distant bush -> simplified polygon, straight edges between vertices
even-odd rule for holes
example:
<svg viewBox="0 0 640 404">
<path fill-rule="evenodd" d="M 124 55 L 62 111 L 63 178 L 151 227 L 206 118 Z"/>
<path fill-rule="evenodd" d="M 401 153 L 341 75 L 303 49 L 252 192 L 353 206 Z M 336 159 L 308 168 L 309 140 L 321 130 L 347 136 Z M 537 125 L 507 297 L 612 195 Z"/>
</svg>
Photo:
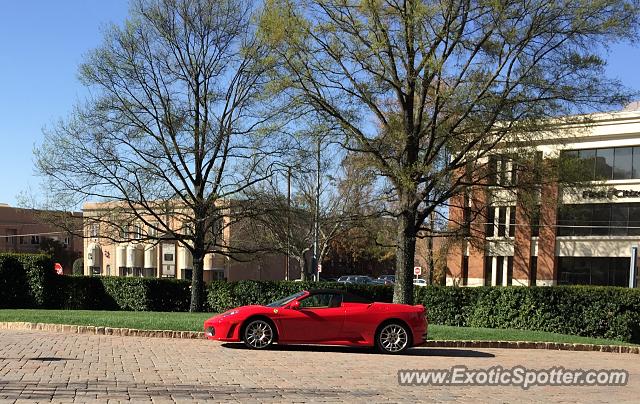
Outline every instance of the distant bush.
<svg viewBox="0 0 640 404">
<path fill-rule="evenodd" d="M 631 342 L 640 342 L 640 290 L 614 287 L 582 286 L 538 287 L 486 287 L 470 288 L 431 286 L 414 288 L 414 302 L 426 306 L 430 323 L 457 326 L 536 330 L 583 336 L 607 338 Z M 243 281 L 235 282 L 216 281 L 208 285 L 208 304 L 211 311 L 220 312 L 233 307 L 249 304 L 265 304 L 301 290 L 312 288 L 336 288 L 347 289 L 375 301 L 391 302 L 393 294 L 392 286 L 350 285 L 335 283 Z"/>
<path fill-rule="evenodd" d="M 640 343 L 640 290 L 615 287 L 578 286 L 544 287 L 487 287 L 469 288 L 430 286 L 414 288 L 414 302 L 426 306 L 430 323 L 457 326 L 536 330 L 591 337 L 598 337 Z M 33 254 L 0 254 L 0 308 L 42 308 L 150 311 L 188 311 L 190 299 L 190 282 L 182 280 L 149 278 L 66 276 L 55 275 L 52 261 L 47 255 Z M 243 281 L 235 282 L 215 281 L 207 285 L 207 310 L 221 312 L 234 307 L 251 304 L 265 304 L 302 290 L 317 288 L 333 288 L 346 289 L 374 301 L 391 302 L 394 287 L 381 285 L 359 285 L 320 282 L 258 281 Z"/>
<path fill-rule="evenodd" d="M 182 280 L 147 278 L 74 276 L 61 276 L 55 280 L 60 293 L 52 308 L 73 309 L 126 310 L 131 311 L 188 311 L 190 298 L 190 282 Z"/>
<path fill-rule="evenodd" d="M 82 258 L 77 258 L 73 263 L 72 267 L 72 271 L 73 275 L 83 275 L 84 273 L 84 259 Z"/>
<path fill-rule="evenodd" d="M 53 286 L 53 280 L 56 276 L 52 259 L 48 255 L 40 254 L 24 254 L 0 253 L 0 308 L 31 307 L 44 307 L 49 305 L 55 293 Z"/>
</svg>

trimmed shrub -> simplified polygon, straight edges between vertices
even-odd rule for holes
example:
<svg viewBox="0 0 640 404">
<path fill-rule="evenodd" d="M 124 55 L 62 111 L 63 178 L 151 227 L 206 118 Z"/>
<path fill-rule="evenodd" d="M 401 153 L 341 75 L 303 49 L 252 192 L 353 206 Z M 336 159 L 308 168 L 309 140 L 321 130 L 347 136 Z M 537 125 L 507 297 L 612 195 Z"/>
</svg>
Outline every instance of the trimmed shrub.
<svg viewBox="0 0 640 404">
<path fill-rule="evenodd" d="M 467 288 L 431 286 L 414 288 L 414 302 L 426 306 L 431 324 L 458 326 L 536 330 L 583 336 L 607 338 L 631 342 L 640 342 L 640 290 L 611 287 L 580 286 L 542 287 L 489 287 Z M 375 301 L 390 302 L 394 291 L 391 286 L 349 285 L 334 283 L 242 281 L 227 283 L 219 280 L 208 285 L 208 302 L 210 311 L 221 312 L 234 307 L 250 304 L 265 304 L 301 290 L 312 288 L 333 288 L 346 289 Z"/>
<path fill-rule="evenodd" d="M 25 308 L 30 307 L 45 307 L 49 305 L 56 292 L 52 282 L 56 276 L 52 260 L 48 255 L 40 254 L 24 254 L 2 253 L 0 257 L 0 307 L 4 308 L 17 307 Z"/>
<path fill-rule="evenodd" d="M 84 259 L 82 258 L 77 258 L 79 259 L 74 260 L 72 267 L 72 274 L 75 275 L 83 275 L 84 273 Z"/>
<path fill-rule="evenodd" d="M 60 276 L 55 280 L 59 291 L 58 297 L 51 308 L 72 309 L 120 310 L 135 311 L 188 311 L 190 299 L 190 282 L 182 280 L 147 278 L 72 276 Z"/>
</svg>

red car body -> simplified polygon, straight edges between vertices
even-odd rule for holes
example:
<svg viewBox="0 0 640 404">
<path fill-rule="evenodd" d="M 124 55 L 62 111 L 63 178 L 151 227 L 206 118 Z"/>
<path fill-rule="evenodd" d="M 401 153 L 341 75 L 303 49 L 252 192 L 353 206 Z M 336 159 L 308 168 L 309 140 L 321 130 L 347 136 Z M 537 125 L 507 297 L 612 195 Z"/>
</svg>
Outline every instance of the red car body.
<svg viewBox="0 0 640 404">
<path fill-rule="evenodd" d="M 426 339 L 427 323 L 425 308 L 421 305 L 414 306 L 401 304 L 370 302 L 344 291 L 336 290 L 310 290 L 294 295 L 267 306 L 257 305 L 243 306 L 212 317 L 204 322 L 205 336 L 209 339 L 230 342 L 246 341 L 245 328 L 252 320 L 261 319 L 274 326 L 275 335 L 272 342 L 283 344 L 317 344 L 376 347 L 376 338 L 384 325 L 395 324 L 402 326 L 409 336 L 406 346 L 402 349 L 423 344 Z M 323 302 L 330 302 L 320 307 L 316 307 Z"/>
</svg>

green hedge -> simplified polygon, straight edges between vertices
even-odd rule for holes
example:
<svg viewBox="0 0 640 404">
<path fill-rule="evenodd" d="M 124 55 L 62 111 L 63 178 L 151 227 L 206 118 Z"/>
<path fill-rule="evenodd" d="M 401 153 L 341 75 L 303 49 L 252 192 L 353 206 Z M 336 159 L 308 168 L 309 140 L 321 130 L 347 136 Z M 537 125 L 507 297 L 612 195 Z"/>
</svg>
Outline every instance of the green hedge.
<svg viewBox="0 0 640 404">
<path fill-rule="evenodd" d="M 190 299 L 190 282 L 182 280 L 146 278 L 107 277 L 71 276 L 59 276 L 55 281 L 59 292 L 58 297 L 51 307 L 61 309 L 84 309 L 146 311 L 188 311 Z"/>
<path fill-rule="evenodd" d="M 536 330 L 591 337 L 600 337 L 640 343 L 640 289 L 583 286 L 567 287 L 489 287 L 467 288 L 434 286 L 415 288 L 415 303 L 424 305 L 428 310 L 430 322 L 443 325 Z M 50 258 L 45 255 L 0 254 L 0 308 L 98 309 L 103 310 L 160 311 L 188 311 L 190 298 L 190 281 L 143 278 L 69 276 L 56 275 Z M 233 307 L 251 304 L 265 304 L 301 290 L 312 288 L 338 288 L 347 289 L 375 301 L 390 302 L 394 293 L 391 286 L 349 285 L 334 283 L 249 281 L 230 282 L 217 281 L 207 285 L 207 311 L 221 312 Z"/>
<path fill-rule="evenodd" d="M 468 288 L 434 286 L 414 288 L 414 302 L 428 308 L 430 323 L 457 326 L 536 330 L 592 337 L 600 337 L 631 342 L 640 342 L 640 290 L 611 287 L 579 286 L 563 287 L 490 287 Z M 221 312 L 233 307 L 249 304 L 264 304 L 304 289 L 330 287 L 345 288 L 376 301 L 391 301 L 393 293 L 392 287 L 384 286 L 351 285 L 320 283 L 243 281 L 229 282 L 212 282 L 208 287 L 208 304 L 211 311 Z"/>
<path fill-rule="evenodd" d="M 53 286 L 53 279 L 57 276 L 54 271 L 54 263 L 48 255 L 38 254 L 24 254 L 0 253 L 0 308 L 16 308 L 47 307 L 57 292 Z"/>
</svg>

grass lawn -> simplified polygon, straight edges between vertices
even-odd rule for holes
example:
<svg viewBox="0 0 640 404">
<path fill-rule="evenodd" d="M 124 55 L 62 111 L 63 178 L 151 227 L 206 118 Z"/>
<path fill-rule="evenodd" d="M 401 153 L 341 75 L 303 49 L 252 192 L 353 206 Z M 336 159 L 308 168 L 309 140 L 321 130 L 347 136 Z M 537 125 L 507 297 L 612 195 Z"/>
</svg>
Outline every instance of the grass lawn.
<svg viewBox="0 0 640 404">
<path fill-rule="evenodd" d="M 128 328 L 156 330 L 202 331 L 203 322 L 214 314 L 210 313 L 140 312 L 114 311 L 60 310 L 42 310 L 6 309 L 0 311 L 0 321 L 7 322 L 26 322 L 102 326 L 117 328 Z M 506 329 L 495 329 L 459 327 L 436 325 L 429 325 L 429 340 L 490 340 L 513 341 L 557 342 L 616 345 L 634 345 L 628 343 L 612 340 L 565 335 L 547 332 Z"/>
</svg>

